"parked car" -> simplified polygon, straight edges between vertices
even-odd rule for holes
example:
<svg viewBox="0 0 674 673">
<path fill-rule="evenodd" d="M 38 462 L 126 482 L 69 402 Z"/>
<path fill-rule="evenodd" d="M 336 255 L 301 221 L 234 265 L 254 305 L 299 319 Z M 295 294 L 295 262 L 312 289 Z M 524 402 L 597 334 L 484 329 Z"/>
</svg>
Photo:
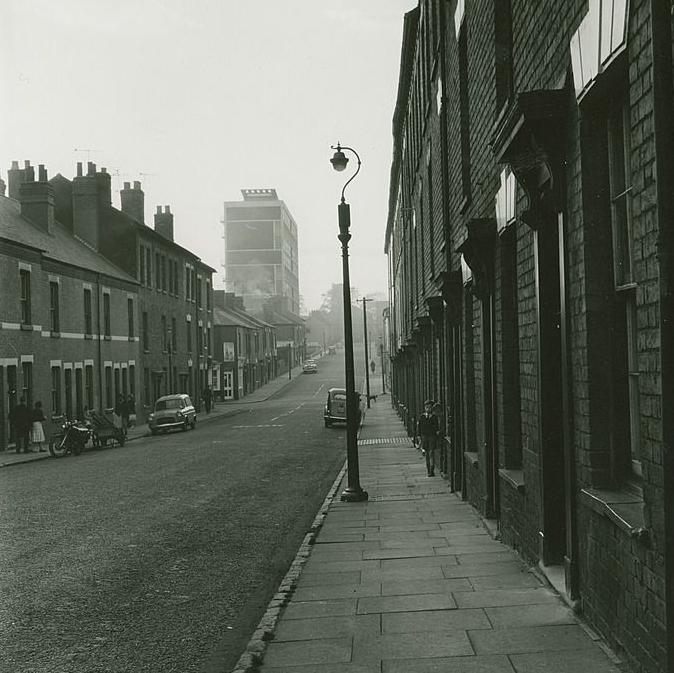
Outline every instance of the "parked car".
<svg viewBox="0 0 674 673">
<path fill-rule="evenodd" d="M 336 347 L 334 346 L 330 346 L 328 349 L 328 353 L 329 355 L 333 355 L 336 354 Z"/>
<path fill-rule="evenodd" d="M 334 422 L 346 422 L 346 390 L 342 388 L 331 388 L 328 392 L 326 403 L 324 410 L 324 419 L 325 427 L 331 427 Z M 357 424 L 360 425 L 362 416 L 360 405 L 360 394 L 357 394 L 358 398 L 359 406 L 357 410 Z"/>
<path fill-rule="evenodd" d="M 181 428 L 184 432 L 188 427 L 195 428 L 197 420 L 197 414 L 190 398 L 187 394 L 174 394 L 161 397 L 156 400 L 153 411 L 148 418 L 148 424 L 151 434 L 155 435 L 160 431 L 165 432 L 173 428 Z"/>
<path fill-rule="evenodd" d="M 317 373 L 318 369 L 316 364 L 315 361 L 311 360 L 307 360 L 303 365 L 303 373 Z"/>
</svg>

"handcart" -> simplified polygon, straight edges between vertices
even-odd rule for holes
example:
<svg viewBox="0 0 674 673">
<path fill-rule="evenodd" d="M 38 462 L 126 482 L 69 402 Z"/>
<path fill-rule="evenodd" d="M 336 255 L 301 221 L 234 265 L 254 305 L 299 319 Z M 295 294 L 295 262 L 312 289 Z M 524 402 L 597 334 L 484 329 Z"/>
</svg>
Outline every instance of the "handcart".
<svg viewBox="0 0 674 673">
<path fill-rule="evenodd" d="M 115 441 L 122 447 L 125 442 L 125 435 L 122 429 L 115 426 L 113 422 L 105 415 L 94 411 L 89 411 L 89 419 L 91 424 L 93 445 L 97 447 L 114 446 Z"/>
</svg>

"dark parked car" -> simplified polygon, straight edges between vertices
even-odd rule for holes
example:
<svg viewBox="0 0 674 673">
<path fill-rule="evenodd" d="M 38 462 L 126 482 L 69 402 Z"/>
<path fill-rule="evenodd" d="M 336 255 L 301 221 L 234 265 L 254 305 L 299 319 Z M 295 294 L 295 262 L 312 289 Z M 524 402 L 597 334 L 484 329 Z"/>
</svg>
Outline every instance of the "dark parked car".
<svg viewBox="0 0 674 673">
<path fill-rule="evenodd" d="M 196 411 L 189 396 L 185 394 L 174 394 L 161 397 L 155 401 L 154 410 L 148 417 L 148 425 L 153 436 L 160 431 L 166 431 L 172 428 L 180 428 L 186 431 L 188 427 L 195 428 L 197 420 L 197 416 Z"/>
<path fill-rule="evenodd" d="M 346 422 L 346 391 L 342 388 L 331 388 L 328 392 L 326 403 L 324 410 L 324 419 L 325 427 L 329 427 L 336 422 Z M 357 411 L 357 424 L 360 425 L 362 414 L 360 405 Z M 358 393 L 359 406 L 360 403 L 360 396 Z"/>
</svg>

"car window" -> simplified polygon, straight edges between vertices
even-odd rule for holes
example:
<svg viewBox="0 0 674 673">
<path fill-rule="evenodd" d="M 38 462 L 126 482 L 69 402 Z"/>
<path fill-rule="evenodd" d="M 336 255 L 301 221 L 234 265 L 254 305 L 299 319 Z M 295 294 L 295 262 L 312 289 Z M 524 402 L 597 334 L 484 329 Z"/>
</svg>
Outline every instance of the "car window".
<svg viewBox="0 0 674 673">
<path fill-rule="evenodd" d="M 184 400 L 185 406 L 192 406 L 192 403 L 190 398 L 189 397 L 185 397 Z"/>
<path fill-rule="evenodd" d="M 161 399 L 156 402 L 155 406 L 155 410 L 157 411 L 180 408 L 180 399 L 171 399 L 161 400 Z"/>
<path fill-rule="evenodd" d="M 338 393 L 334 395 L 334 399 L 336 400 L 340 400 L 341 401 L 346 400 L 346 395 L 341 393 Z"/>
</svg>

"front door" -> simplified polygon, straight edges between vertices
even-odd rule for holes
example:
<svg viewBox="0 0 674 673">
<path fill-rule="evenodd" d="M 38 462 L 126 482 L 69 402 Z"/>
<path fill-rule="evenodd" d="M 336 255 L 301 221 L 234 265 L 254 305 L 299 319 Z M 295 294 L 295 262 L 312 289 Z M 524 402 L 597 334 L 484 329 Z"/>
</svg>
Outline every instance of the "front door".
<svg viewBox="0 0 674 673">
<path fill-rule="evenodd" d="M 224 371 L 222 377 L 222 387 L 223 395 L 224 399 L 233 399 L 234 395 L 233 371 Z"/>
</svg>

